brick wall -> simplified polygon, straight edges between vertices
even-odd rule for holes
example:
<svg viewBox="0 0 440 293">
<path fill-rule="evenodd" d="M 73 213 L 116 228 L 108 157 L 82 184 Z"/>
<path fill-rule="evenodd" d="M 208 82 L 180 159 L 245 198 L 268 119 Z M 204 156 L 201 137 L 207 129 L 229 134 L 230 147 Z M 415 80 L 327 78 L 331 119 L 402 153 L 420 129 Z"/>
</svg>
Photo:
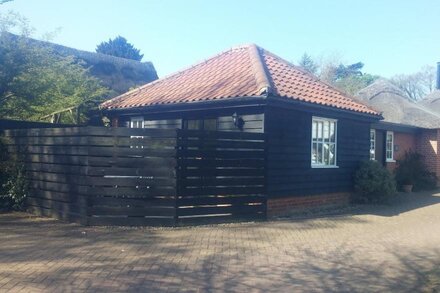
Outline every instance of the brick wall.
<svg viewBox="0 0 440 293">
<path fill-rule="evenodd" d="M 268 217 L 278 216 L 300 211 L 304 211 L 304 209 L 322 208 L 332 206 L 340 206 L 348 204 L 350 197 L 350 193 L 330 193 L 332 194 L 327 194 L 307 196 L 297 196 L 277 198 L 272 198 L 268 199 L 267 204 L 267 213 Z"/>
<path fill-rule="evenodd" d="M 417 138 L 416 134 L 398 132 L 394 132 L 394 160 L 398 160 L 402 158 L 405 153 L 406 152 L 410 150 L 416 151 L 417 147 Z M 396 162 L 386 162 L 386 166 L 388 170 L 392 171 L 394 170 L 396 166 Z"/>
<path fill-rule="evenodd" d="M 440 157 L 439 148 L 440 146 L 438 142 L 440 138 L 440 130 L 423 130 L 418 134 L 417 141 L 417 151 L 424 156 L 425 162 L 427 166 L 431 172 L 435 172 L 440 179 Z"/>
</svg>

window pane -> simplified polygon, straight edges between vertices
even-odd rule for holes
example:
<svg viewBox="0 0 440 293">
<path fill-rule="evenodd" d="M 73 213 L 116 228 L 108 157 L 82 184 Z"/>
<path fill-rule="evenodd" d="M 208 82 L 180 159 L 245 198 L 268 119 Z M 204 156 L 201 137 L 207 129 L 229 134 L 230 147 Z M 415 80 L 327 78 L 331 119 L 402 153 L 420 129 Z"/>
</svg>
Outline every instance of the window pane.
<svg viewBox="0 0 440 293">
<path fill-rule="evenodd" d="M 326 120 L 323 124 L 323 137 L 325 142 L 328 142 L 330 137 L 330 133 L 329 124 L 331 124 L 327 121 Z"/>
<path fill-rule="evenodd" d="M 331 142 L 335 142 L 336 141 L 335 138 L 336 138 L 335 135 L 335 122 L 331 122 L 330 125 L 330 140 Z"/>
<path fill-rule="evenodd" d="M 329 165 L 329 154 L 330 148 L 328 143 L 324 143 L 323 146 L 323 161 L 325 165 Z"/>
<path fill-rule="evenodd" d="M 187 120 L 187 124 L 186 125 L 188 130 L 199 130 L 200 128 L 200 120 Z"/>
<path fill-rule="evenodd" d="M 312 150 L 311 157 L 312 157 L 311 159 L 313 164 L 316 164 L 317 162 L 317 143 L 313 143 L 312 146 Z"/>
<path fill-rule="evenodd" d="M 317 138 L 320 140 L 322 140 L 323 128 L 323 124 L 322 122 L 318 122 L 317 125 L 318 126 L 317 129 L 318 129 L 317 132 Z"/>
<path fill-rule="evenodd" d="M 335 165 L 336 153 L 336 146 L 335 144 L 331 144 L 330 146 L 329 157 L 329 165 Z"/>
<path fill-rule="evenodd" d="M 316 159 L 318 164 L 323 164 L 323 147 L 322 143 L 318 143 L 317 146 L 317 157 Z"/>
<path fill-rule="evenodd" d="M 205 119 L 204 122 L 204 130 L 208 130 L 213 131 L 217 130 L 217 119 Z"/>
<path fill-rule="evenodd" d="M 316 139 L 317 137 L 317 123 L 318 122 L 314 121 L 312 123 L 312 139 Z"/>
</svg>

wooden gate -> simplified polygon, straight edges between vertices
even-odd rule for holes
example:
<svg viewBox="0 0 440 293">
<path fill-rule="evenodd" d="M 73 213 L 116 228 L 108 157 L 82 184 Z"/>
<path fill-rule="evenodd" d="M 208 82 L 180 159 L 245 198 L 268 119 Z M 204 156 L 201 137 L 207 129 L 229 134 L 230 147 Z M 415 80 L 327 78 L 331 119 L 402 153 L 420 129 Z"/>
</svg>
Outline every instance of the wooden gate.
<svg viewBox="0 0 440 293">
<path fill-rule="evenodd" d="M 178 130 L 178 167 L 177 171 L 178 193 L 177 215 L 179 223 L 224 222 L 239 220 L 257 220 L 266 218 L 265 165 L 265 143 L 264 134 L 260 133 L 226 132 L 218 132 L 183 130 Z"/>
</svg>

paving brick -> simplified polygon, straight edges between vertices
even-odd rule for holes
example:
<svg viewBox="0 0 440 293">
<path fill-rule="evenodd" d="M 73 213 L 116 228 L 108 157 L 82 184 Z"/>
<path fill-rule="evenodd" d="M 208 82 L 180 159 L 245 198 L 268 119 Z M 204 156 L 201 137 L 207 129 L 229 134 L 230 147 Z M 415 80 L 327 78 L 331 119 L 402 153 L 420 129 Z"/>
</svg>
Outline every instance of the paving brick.
<svg viewBox="0 0 440 293">
<path fill-rule="evenodd" d="M 0 292 L 127 292 L 291 292 L 302 291 L 325 292 L 333 291 L 356 292 L 415 292 L 421 285 L 420 274 L 440 264 L 440 194 L 412 194 L 399 196 L 394 205 L 367 207 L 361 209 L 354 214 L 301 220 L 288 219 L 263 222 L 179 228 L 145 228 L 141 229 L 89 227 L 68 224 L 45 218 L 31 217 L 23 213 L 0 214 L 0 239 L 4 240 L 0 248 Z M 84 230 L 88 236 L 81 235 Z"/>
</svg>

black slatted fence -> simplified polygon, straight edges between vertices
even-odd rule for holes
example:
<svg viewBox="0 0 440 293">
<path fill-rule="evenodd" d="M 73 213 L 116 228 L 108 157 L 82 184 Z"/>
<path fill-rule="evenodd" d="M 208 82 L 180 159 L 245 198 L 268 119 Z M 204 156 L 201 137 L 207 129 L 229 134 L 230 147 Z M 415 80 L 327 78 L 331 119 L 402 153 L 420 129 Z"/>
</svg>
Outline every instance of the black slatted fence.
<svg viewBox="0 0 440 293">
<path fill-rule="evenodd" d="M 264 135 L 260 133 L 217 132 L 178 130 L 178 202 L 177 215 L 180 223 L 193 223 L 211 221 L 215 222 L 252 219 L 264 219 L 266 215 L 265 174 L 265 144 Z"/>
<path fill-rule="evenodd" d="M 110 128 L 98 127 L 58 128 L 10 130 L 5 131 L 9 151 L 17 153 L 25 165 L 29 185 L 28 208 L 35 213 L 90 225 L 174 225 L 190 223 L 223 222 L 245 219 L 264 219 L 266 214 L 265 177 L 265 135 L 258 133 L 210 132 L 179 130 Z"/>
</svg>

